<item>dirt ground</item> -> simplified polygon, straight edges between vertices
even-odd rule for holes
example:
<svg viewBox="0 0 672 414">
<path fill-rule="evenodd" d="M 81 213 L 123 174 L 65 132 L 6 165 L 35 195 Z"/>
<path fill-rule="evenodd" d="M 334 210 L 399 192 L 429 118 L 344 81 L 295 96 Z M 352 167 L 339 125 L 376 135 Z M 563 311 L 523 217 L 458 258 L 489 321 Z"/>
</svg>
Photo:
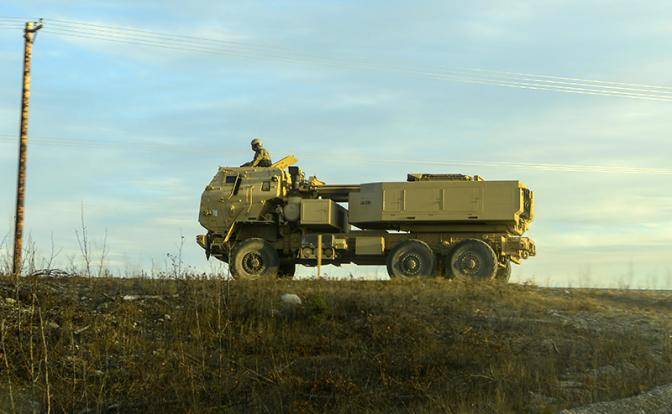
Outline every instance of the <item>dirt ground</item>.
<svg viewBox="0 0 672 414">
<path fill-rule="evenodd" d="M 445 412 L 452 413 L 563 412 L 570 413 L 637 412 L 638 402 L 645 412 L 668 413 L 672 380 L 672 292 L 540 288 L 534 286 L 437 279 L 381 281 L 228 281 L 221 279 L 119 279 L 111 278 L 24 278 L 17 287 L 8 278 L 0 279 L 0 412 L 162 412 Z"/>
</svg>

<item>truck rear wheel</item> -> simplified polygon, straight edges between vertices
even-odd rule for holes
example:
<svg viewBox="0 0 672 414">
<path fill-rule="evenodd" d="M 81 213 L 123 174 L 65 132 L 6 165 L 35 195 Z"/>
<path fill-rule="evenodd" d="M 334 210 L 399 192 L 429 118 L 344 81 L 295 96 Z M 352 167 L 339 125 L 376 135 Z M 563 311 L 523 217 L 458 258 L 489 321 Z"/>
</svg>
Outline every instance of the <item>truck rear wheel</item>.
<svg viewBox="0 0 672 414">
<path fill-rule="evenodd" d="M 450 259 L 450 269 L 453 275 L 473 278 L 478 279 L 491 279 L 495 277 L 498 268 L 498 264 L 495 252 L 488 244 L 481 240 L 475 239 L 468 239 L 459 243 L 454 249 Z"/>
<path fill-rule="evenodd" d="M 269 277 L 276 276 L 278 273 L 280 262 L 277 251 L 270 244 L 264 240 L 259 238 L 250 238 L 239 243 L 234 247 L 231 253 L 229 266 L 232 276 L 236 278 L 259 277 Z"/>
<path fill-rule="evenodd" d="M 434 275 L 436 262 L 435 255 L 431 248 L 425 243 L 419 240 L 411 239 L 397 244 L 390 252 L 387 259 L 387 269 L 389 277 L 405 277 L 428 276 Z"/>
</svg>

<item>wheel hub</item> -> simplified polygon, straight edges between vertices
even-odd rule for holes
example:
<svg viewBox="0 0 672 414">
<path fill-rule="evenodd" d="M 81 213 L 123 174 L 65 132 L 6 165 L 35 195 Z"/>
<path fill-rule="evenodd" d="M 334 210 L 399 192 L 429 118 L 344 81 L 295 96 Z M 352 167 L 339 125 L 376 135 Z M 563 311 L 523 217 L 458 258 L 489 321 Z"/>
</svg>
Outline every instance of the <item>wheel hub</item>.
<svg viewBox="0 0 672 414">
<path fill-rule="evenodd" d="M 466 253 L 460 257 L 459 263 L 461 268 L 465 274 L 472 275 L 477 274 L 481 266 L 481 262 L 478 256 L 477 256 L 472 253 Z"/>
<path fill-rule="evenodd" d="M 264 267 L 264 263 L 263 258 L 260 253 L 256 252 L 250 252 L 243 257 L 242 264 L 245 271 L 250 274 L 256 274 L 261 273 Z"/>
<path fill-rule="evenodd" d="M 401 260 L 401 267 L 404 273 L 408 275 L 415 275 L 419 273 L 421 260 L 417 255 L 409 254 Z"/>
</svg>

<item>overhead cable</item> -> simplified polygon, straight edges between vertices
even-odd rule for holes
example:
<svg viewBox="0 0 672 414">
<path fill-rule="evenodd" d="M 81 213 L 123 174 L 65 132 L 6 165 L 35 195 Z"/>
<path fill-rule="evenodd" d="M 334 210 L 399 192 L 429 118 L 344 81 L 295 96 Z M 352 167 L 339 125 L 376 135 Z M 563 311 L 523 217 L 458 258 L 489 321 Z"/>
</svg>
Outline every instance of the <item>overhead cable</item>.
<svg viewBox="0 0 672 414">
<path fill-rule="evenodd" d="M 356 58 L 325 57 L 299 53 L 295 50 L 228 39 L 217 39 L 181 34 L 163 33 L 145 29 L 125 26 L 116 26 L 63 19 L 48 19 L 48 24 L 45 31 L 60 36 L 130 44 L 141 46 L 217 55 L 247 59 L 264 59 L 290 64 L 313 64 L 350 69 L 400 73 L 412 76 L 439 80 L 514 88 L 588 95 L 631 98 L 667 102 L 672 100 L 672 87 L 549 75 L 538 75 L 527 73 L 483 69 L 417 68 L 409 66 L 382 65 L 378 63 Z M 0 24 L 19 24 L 20 18 L 0 18 Z"/>
<path fill-rule="evenodd" d="M 433 71 L 424 71 L 406 67 L 378 66 L 369 63 L 347 62 L 340 62 L 332 60 L 287 56 L 276 54 L 261 54 L 254 50 L 247 50 L 225 46 L 219 48 L 189 44 L 179 41 L 156 40 L 152 38 L 140 38 L 133 35 L 122 35 L 114 33 L 105 34 L 95 31 L 55 27 L 49 27 L 44 31 L 60 35 L 109 41 L 193 52 L 223 55 L 248 59 L 270 59 L 285 63 L 340 64 L 343 68 L 391 71 L 403 73 L 409 75 L 441 80 L 509 87 L 514 88 L 605 96 L 623 97 L 659 101 L 672 101 L 672 95 L 664 92 L 657 93 L 631 88 L 619 90 L 614 87 L 605 88 L 593 85 L 588 86 L 566 82 L 562 84 L 551 84 L 530 78 L 518 79 L 505 79 L 460 75 L 449 72 Z"/>
<path fill-rule="evenodd" d="M 195 42 L 203 43 L 230 50 L 241 50 L 261 52 L 272 55 L 280 51 L 284 57 L 292 57 L 296 59 L 315 59 L 315 56 L 305 55 L 297 55 L 295 51 L 274 46 L 262 46 L 230 40 L 208 38 L 178 34 L 170 34 L 135 28 L 105 25 L 92 23 L 84 23 L 61 19 L 50 19 L 57 22 L 56 27 L 72 31 L 79 31 L 89 34 L 94 33 L 119 37 L 135 38 L 139 37 L 143 40 L 168 41 L 191 45 Z M 549 75 L 542 75 L 496 70 L 472 69 L 448 69 L 444 68 L 432 71 L 454 75 L 471 76 L 493 78 L 502 82 L 513 81 L 523 81 L 573 86 L 594 87 L 619 91 L 672 93 L 672 87 L 621 82 L 606 81 Z"/>
</svg>

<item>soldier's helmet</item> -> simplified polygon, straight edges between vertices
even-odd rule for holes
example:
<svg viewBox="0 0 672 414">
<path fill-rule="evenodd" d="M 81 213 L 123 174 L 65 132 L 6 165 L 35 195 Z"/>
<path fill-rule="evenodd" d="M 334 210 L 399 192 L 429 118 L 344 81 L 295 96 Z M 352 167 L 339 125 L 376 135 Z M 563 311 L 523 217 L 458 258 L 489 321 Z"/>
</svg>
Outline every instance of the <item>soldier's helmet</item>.
<svg viewBox="0 0 672 414">
<path fill-rule="evenodd" d="M 258 147 L 262 147 L 262 143 L 260 139 L 256 138 L 255 138 L 251 141 L 251 145 L 253 148 Z"/>
</svg>

